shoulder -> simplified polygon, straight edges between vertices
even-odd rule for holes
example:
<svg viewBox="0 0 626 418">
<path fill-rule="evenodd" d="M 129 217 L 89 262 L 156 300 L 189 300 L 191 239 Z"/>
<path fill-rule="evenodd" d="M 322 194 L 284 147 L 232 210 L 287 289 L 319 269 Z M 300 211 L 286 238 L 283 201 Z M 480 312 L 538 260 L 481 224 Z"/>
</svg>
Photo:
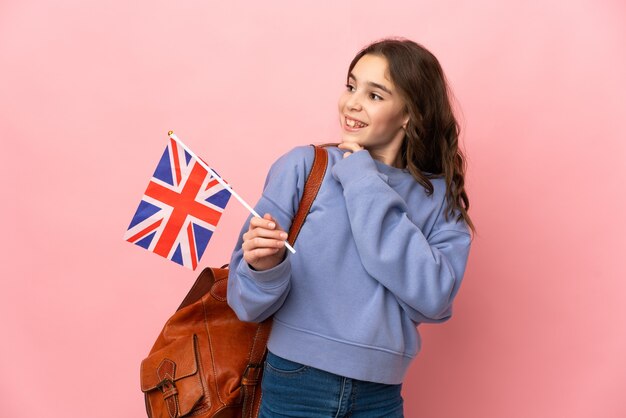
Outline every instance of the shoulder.
<svg viewBox="0 0 626 418">
<path fill-rule="evenodd" d="M 295 162 L 300 162 L 304 161 L 308 159 L 312 159 L 314 155 L 314 150 L 312 145 L 300 145 L 295 147 L 283 154 L 279 159 L 283 159 L 292 160 Z"/>
<path fill-rule="evenodd" d="M 423 230 L 426 236 L 430 237 L 441 232 L 445 231 L 465 233 L 469 233 L 469 229 L 462 217 L 459 221 L 460 210 L 455 210 L 450 214 L 450 205 L 447 194 L 448 190 L 444 177 L 436 176 L 432 177 L 428 176 L 428 179 L 432 185 L 433 189 L 432 193 L 428 193 L 427 189 L 407 172 L 404 178 L 405 184 L 409 184 L 406 200 L 408 208 L 408 213 L 410 218 L 423 225 Z"/>
<path fill-rule="evenodd" d="M 272 165 L 267 175 L 264 187 L 264 195 L 267 197 L 276 201 L 279 196 L 289 196 L 293 199 L 292 206 L 297 208 L 297 204 L 302 195 L 307 176 L 311 169 L 313 164 L 315 153 L 313 146 L 307 145 L 301 145 L 291 149 L 276 159 Z"/>
<path fill-rule="evenodd" d="M 315 150 L 314 145 L 300 145 L 293 148 L 280 156 L 272 165 L 270 171 L 270 175 L 294 175 L 298 178 L 306 178 L 312 169 L 315 158 Z M 326 150 L 328 158 L 328 167 L 332 167 L 337 162 L 343 160 L 343 151 L 336 147 L 337 146 L 327 145 L 318 145 Z"/>
<path fill-rule="evenodd" d="M 284 172 L 289 171 L 298 173 L 303 171 L 307 172 L 313 164 L 314 154 L 314 150 L 312 146 L 308 145 L 301 145 L 293 148 L 280 156 L 272 165 L 271 171 L 284 173 Z"/>
<path fill-rule="evenodd" d="M 451 210 L 450 203 L 448 199 L 448 189 L 446 185 L 445 179 L 441 178 L 431 180 L 433 184 L 435 192 L 432 194 L 437 196 L 436 198 L 438 209 L 433 232 L 438 232 L 447 231 L 468 234 L 466 235 L 471 235 L 468 225 L 465 222 L 459 209 L 455 209 Z"/>
<path fill-rule="evenodd" d="M 275 213 L 277 209 L 282 213 L 282 217 L 277 218 L 281 226 L 289 225 L 301 199 L 303 192 L 307 174 L 312 165 L 314 154 L 314 150 L 312 146 L 303 145 L 294 147 L 277 158 L 271 166 L 267 175 L 263 189 L 262 198 L 272 208 Z"/>
</svg>

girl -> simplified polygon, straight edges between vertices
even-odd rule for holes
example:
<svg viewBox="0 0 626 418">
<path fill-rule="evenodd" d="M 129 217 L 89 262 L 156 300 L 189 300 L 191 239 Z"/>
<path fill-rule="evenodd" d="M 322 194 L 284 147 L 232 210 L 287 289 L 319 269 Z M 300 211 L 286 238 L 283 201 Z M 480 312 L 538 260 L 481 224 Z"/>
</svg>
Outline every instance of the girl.
<svg viewBox="0 0 626 418">
<path fill-rule="evenodd" d="M 444 74 L 436 58 L 421 45 L 406 39 L 386 39 L 367 46 L 355 56 L 348 69 L 346 89 L 340 97 L 337 110 L 341 127 L 341 144 L 328 148 L 329 160 L 325 178 L 297 240 L 295 256 L 286 251 L 284 244 L 315 154 L 310 146 L 296 147 L 273 163 L 256 209 L 264 218 L 248 218 L 233 254 L 228 285 L 228 302 L 241 320 L 259 322 L 273 315 L 273 325 L 263 377 L 260 417 L 403 417 L 401 384 L 408 367 L 420 348 L 419 323 L 440 323 L 451 317 L 452 302 L 460 286 L 468 257 L 473 226 L 468 214 L 469 202 L 464 186 L 465 159 L 458 147 L 459 128 L 452 111 Z"/>
</svg>

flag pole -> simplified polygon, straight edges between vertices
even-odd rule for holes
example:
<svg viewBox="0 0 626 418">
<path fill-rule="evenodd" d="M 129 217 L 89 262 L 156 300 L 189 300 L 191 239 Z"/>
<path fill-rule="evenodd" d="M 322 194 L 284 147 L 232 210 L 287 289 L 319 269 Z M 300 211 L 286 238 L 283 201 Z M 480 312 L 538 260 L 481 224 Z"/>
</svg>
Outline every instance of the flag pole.
<svg viewBox="0 0 626 418">
<path fill-rule="evenodd" d="M 167 135 L 178 143 L 204 168 L 225 188 L 251 213 L 258 218 L 262 218 L 240 195 L 233 190 L 231 186 L 226 183 L 223 179 L 192 151 L 175 135 L 173 131 L 169 131 Z M 295 249 L 285 240 L 285 246 L 292 254 L 296 253 Z"/>
</svg>

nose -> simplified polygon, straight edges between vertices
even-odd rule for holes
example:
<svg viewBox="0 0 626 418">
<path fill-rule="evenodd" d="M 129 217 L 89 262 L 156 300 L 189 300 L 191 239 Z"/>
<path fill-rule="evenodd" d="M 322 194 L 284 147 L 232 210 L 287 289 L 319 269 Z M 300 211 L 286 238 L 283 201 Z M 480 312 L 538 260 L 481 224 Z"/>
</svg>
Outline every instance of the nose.
<svg viewBox="0 0 626 418">
<path fill-rule="evenodd" d="M 349 96 L 346 102 L 346 106 L 349 110 L 353 110 L 357 111 L 362 109 L 360 101 L 358 95 L 353 93 L 353 94 L 349 95 Z"/>
</svg>

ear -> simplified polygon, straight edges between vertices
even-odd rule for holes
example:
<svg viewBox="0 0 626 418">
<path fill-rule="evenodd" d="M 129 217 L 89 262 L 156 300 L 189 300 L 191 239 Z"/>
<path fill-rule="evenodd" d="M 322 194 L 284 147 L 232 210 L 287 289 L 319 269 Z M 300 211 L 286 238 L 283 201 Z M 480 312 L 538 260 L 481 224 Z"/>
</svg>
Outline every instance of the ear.
<svg viewBox="0 0 626 418">
<path fill-rule="evenodd" d="M 408 121 L 409 123 L 410 118 L 408 114 L 406 114 L 405 118 L 402 123 L 402 129 L 405 130 L 407 129 Z"/>
</svg>

